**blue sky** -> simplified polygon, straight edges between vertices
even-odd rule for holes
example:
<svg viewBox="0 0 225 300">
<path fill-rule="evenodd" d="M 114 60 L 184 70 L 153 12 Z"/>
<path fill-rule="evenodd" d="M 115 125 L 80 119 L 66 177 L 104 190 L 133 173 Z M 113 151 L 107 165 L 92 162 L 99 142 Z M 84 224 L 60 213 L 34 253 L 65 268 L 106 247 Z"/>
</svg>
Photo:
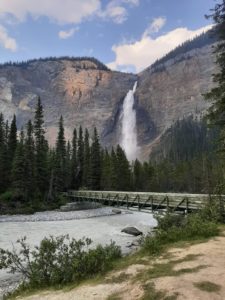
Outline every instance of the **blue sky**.
<svg viewBox="0 0 225 300">
<path fill-rule="evenodd" d="M 95 0 L 0 0 L 0 61 L 18 61 L 49 56 L 94 56 L 113 69 L 118 70 L 138 72 L 152 63 L 156 59 L 163 55 L 184 41 L 193 37 L 210 28 L 211 21 L 203 18 L 216 3 L 212 0 Z"/>
</svg>

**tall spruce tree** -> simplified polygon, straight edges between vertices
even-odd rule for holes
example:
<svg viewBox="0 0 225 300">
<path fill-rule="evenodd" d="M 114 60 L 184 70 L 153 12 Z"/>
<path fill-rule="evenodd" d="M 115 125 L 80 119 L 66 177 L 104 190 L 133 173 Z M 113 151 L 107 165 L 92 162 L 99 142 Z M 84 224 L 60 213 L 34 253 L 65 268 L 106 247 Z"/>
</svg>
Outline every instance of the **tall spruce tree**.
<svg viewBox="0 0 225 300">
<path fill-rule="evenodd" d="M 26 135 L 24 145 L 25 175 L 26 173 L 25 180 L 25 197 L 28 202 L 28 200 L 32 203 L 33 203 L 35 196 L 36 187 L 35 176 L 35 149 L 33 131 L 33 126 L 31 120 L 29 120 L 26 127 Z"/>
<path fill-rule="evenodd" d="M 92 140 L 91 151 L 91 188 L 94 190 L 99 190 L 101 185 L 101 152 L 99 140 L 98 133 L 96 128 L 94 128 L 93 141 Z"/>
<path fill-rule="evenodd" d="M 110 175 L 111 189 L 114 190 L 118 190 L 119 186 L 119 183 L 120 177 L 118 177 L 118 163 L 117 156 L 113 147 L 111 151 L 111 155 L 110 170 L 111 168 Z"/>
<path fill-rule="evenodd" d="M 55 183 L 55 187 L 57 191 L 62 191 L 65 189 L 66 183 L 66 143 L 64 133 L 64 129 L 63 118 L 61 115 L 59 122 L 59 126 L 57 139 L 56 144 L 56 155 L 55 160 L 56 158 L 55 165 L 55 178 L 56 182 Z"/>
<path fill-rule="evenodd" d="M 17 146 L 13 162 L 12 171 L 12 185 L 15 195 L 15 199 L 20 200 L 25 200 L 26 179 L 25 179 L 27 175 L 26 174 L 25 155 L 24 142 L 24 135 L 23 128 L 20 133 L 20 139 L 17 145 Z"/>
<path fill-rule="evenodd" d="M 72 160 L 72 149 L 70 141 L 67 142 L 66 150 L 66 154 L 65 169 L 65 190 L 67 190 L 71 187 L 72 173 L 72 166 L 71 168 Z"/>
<path fill-rule="evenodd" d="M 5 126 L 4 117 L 2 113 L 0 113 L 0 191 L 1 193 L 5 191 L 7 189 L 8 185 L 8 174 L 9 170 L 7 170 L 8 163 L 7 162 L 8 157 L 7 154 L 7 142 L 6 137 Z"/>
<path fill-rule="evenodd" d="M 36 108 L 34 120 L 34 125 L 35 147 L 35 174 L 36 178 L 35 179 L 37 186 L 38 190 L 42 196 L 45 196 L 48 189 L 48 167 L 47 163 L 48 153 L 48 144 L 45 138 L 44 120 L 43 109 L 40 98 L 38 98 L 37 106 Z"/>
<path fill-rule="evenodd" d="M 102 164 L 101 181 L 101 189 L 106 190 L 110 190 L 112 189 L 111 176 L 112 178 L 111 173 L 112 168 L 111 165 L 111 158 L 109 153 L 107 149 L 106 148 L 104 152 L 103 150 L 102 159 Z"/>
<path fill-rule="evenodd" d="M 89 137 L 89 133 L 87 129 L 85 129 L 84 144 L 84 156 L 83 173 L 83 180 L 82 186 L 87 187 L 85 188 L 90 188 L 91 185 L 90 180 L 91 165 L 90 156 L 90 152 Z"/>
<path fill-rule="evenodd" d="M 84 157 L 84 145 L 83 134 L 83 130 L 81 126 L 79 128 L 78 144 L 77 155 L 77 177 L 76 175 L 77 182 L 77 186 L 78 188 L 82 186 L 83 173 Z"/>
<path fill-rule="evenodd" d="M 17 128 L 16 121 L 16 117 L 14 114 L 11 124 L 9 133 L 8 142 L 8 153 L 9 161 L 12 162 L 13 160 L 17 145 Z"/>
<path fill-rule="evenodd" d="M 130 165 L 128 160 L 124 151 L 119 144 L 116 149 L 117 163 L 117 175 L 119 179 L 118 182 L 118 190 L 125 191 L 130 190 L 131 188 L 131 174 Z"/>
<path fill-rule="evenodd" d="M 77 159 L 78 161 L 77 154 L 77 132 L 76 127 L 73 132 L 72 145 L 72 149 L 71 166 L 71 188 L 73 189 L 77 189 L 78 187 L 77 176 L 78 178 L 78 164 Z"/>
</svg>

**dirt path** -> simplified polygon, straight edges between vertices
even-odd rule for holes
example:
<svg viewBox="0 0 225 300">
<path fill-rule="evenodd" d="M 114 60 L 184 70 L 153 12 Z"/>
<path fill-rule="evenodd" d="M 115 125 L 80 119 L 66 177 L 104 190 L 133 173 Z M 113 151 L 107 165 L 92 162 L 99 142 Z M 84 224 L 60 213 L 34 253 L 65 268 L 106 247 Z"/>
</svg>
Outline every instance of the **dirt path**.
<svg viewBox="0 0 225 300">
<path fill-rule="evenodd" d="M 172 296 L 168 299 L 173 299 L 184 300 L 182 299 L 196 300 L 200 299 L 205 300 L 225 300 L 225 237 L 218 237 L 207 242 L 189 246 L 184 248 L 174 248 L 169 251 L 167 255 L 163 258 L 152 261 L 146 260 L 146 263 L 139 264 L 135 264 L 128 267 L 119 272 L 113 272 L 100 284 L 84 285 L 67 292 L 60 291 L 52 292 L 45 292 L 24 298 L 18 298 L 16 299 L 37 300 L 94 300 L 115 299 L 131 300 L 140 299 L 145 295 L 146 299 L 166 299 L 165 297 Z M 158 296 L 154 298 L 146 297 L 157 293 Z"/>
</svg>

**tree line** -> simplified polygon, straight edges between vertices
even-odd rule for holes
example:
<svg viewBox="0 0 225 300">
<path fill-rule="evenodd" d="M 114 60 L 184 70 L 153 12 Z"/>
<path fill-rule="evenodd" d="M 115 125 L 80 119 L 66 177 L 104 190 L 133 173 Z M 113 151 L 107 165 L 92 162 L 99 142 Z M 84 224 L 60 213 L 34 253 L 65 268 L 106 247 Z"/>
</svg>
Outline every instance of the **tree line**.
<svg viewBox="0 0 225 300">
<path fill-rule="evenodd" d="M 158 147 L 153 150 L 149 160 L 143 163 L 136 159 L 133 163 L 129 162 L 124 151 L 119 145 L 110 149 L 106 149 L 101 146 L 96 127 L 91 135 L 88 130 L 81 127 L 73 130 L 72 140 L 66 141 L 64 131 L 63 116 L 59 118 L 57 139 L 54 147 L 50 147 L 45 137 L 44 116 L 43 109 L 40 98 L 38 100 L 33 122 L 29 121 L 18 133 L 15 115 L 10 125 L 4 120 L 4 116 L 0 113 L 0 205 L 4 207 L 5 201 L 14 205 L 20 204 L 40 209 L 40 206 L 54 207 L 59 204 L 61 192 L 73 189 L 133 191 L 170 192 L 213 193 L 222 177 L 222 164 L 216 154 L 217 146 L 215 142 L 219 134 L 218 129 L 209 129 L 204 121 L 200 121 L 191 117 L 175 122 L 173 126 L 165 132 Z"/>
</svg>

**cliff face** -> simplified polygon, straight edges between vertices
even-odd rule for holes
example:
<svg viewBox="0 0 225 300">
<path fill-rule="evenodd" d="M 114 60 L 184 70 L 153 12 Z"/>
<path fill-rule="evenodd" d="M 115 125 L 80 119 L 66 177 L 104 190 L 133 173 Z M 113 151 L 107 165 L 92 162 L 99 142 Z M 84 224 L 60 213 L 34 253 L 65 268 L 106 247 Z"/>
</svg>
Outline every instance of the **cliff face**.
<svg viewBox="0 0 225 300">
<path fill-rule="evenodd" d="M 67 137 L 71 136 L 74 127 L 83 126 L 92 130 L 95 125 L 101 134 L 102 140 L 105 144 L 116 141 L 115 118 L 117 118 L 118 108 L 126 94 L 136 80 L 136 76 L 117 72 L 113 72 L 99 69 L 97 65 L 91 61 L 86 60 L 82 61 L 60 60 L 52 61 L 36 61 L 29 63 L 24 66 L 11 66 L 1 67 L 0 72 L 0 109 L 9 120 L 16 112 L 19 126 L 23 125 L 28 119 L 33 117 L 33 113 L 37 102 L 37 97 L 40 96 L 44 107 L 47 130 L 47 134 L 50 142 L 54 142 L 57 130 L 57 123 L 60 115 L 64 116 L 65 129 Z"/>
<path fill-rule="evenodd" d="M 120 118 L 123 100 L 127 93 L 132 87 L 135 81 L 139 80 L 136 95 L 136 102 L 138 141 L 142 151 L 142 158 L 147 159 L 153 145 L 159 142 L 161 134 L 177 120 L 191 114 L 200 115 L 204 113 L 209 104 L 203 100 L 202 94 L 209 90 L 212 85 L 211 74 L 216 70 L 211 45 L 205 45 L 204 47 L 196 48 L 163 62 L 156 67 L 147 69 L 137 75 L 113 72 L 103 68 L 90 59 L 76 60 L 66 59 L 33 61 L 22 65 L 0 66 L 0 109 L 7 119 L 11 119 L 13 114 L 17 113 L 18 126 L 23 125 L 28 119 L 32 118 L 38 95 L 41 97 L 44 108 L 48 139 L 53 144 L 56 136 L 59 116 L 63 114 L 66 134 L 70 138 L 74 127 L 82 126 L 92 130 L 95 125 L 98 129 L 102 143 L 106 146 L 116 145 L 120 139 Z"/>
<path fill-rule="evenodd" d="M 143 145 L 143 153 L 145 157 L 150 152 L 151 148 L 154 144 L 159 142 L 161 134 L 175 122 L 176 120 L 184 118 L 190 115 L 199 116 L 203 115 L 211 103 L 204 101 L 203 94 L 206 93 L 212 86 L 212 73 L 216 73 L 216 67 L 214 61 L 211 44 L 201 48 L 192 50 L 166 62 L 155 70 L 150 68 L 139 74 L 139 85 L 137 91 L 137 97 L 139 105 L 145 109 L 155 125 L 155 138 L 149 143 Z M 139 137 L 140 143 L 143 139 L 141 133 Z"/>
</svg>

